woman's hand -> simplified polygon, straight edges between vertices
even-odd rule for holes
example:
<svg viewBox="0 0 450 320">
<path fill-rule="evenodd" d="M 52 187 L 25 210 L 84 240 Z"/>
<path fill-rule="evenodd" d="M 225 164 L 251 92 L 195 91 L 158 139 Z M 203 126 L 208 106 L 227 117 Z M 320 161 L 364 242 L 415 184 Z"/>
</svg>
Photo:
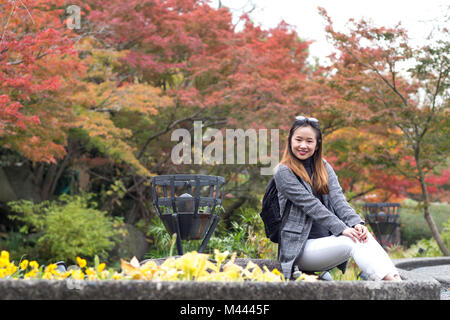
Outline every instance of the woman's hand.
<svg viewBox="0 0 450 320">
<path fill-rule="evenodd" d="M 368 229 L 366 226 L 359 224 L 358 224 L 353 227 L 358 233 L 358 239 L 362 242 L 367 242 L 368 238 Z"/>
<path fill-rule="evenodd" d="M 350 238 L 355 242 L 367 242 L 368 232 L 368 228 L 360 224 L 359 224 L 352 227 L 354 228 L 349 228 L 345 229 L 341 234 Z"/>
<path fill-rule="evenodd" d="M 359 239 L 359 235 L 358 231 L 354 228 L 350 228 L 350 227 L 346 229 L 342 232 L 342 235 L 346 236 L 350 238 L 355 242 L 357 242 Z"/>
</svg>

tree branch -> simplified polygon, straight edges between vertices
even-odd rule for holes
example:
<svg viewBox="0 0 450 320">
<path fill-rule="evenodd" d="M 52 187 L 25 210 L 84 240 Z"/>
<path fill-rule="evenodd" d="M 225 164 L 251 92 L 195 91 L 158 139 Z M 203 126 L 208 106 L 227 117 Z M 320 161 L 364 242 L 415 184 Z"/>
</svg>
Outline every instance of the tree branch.
<svg viewBox="0 0 450 320">
<path fill-rule="evenodd" d="M 372 64 L 368 64 L 364 63 L 348 49 L 344 48 L 345 51 L 349 54 L 361 65 L 366 68 L 375 72 L 383 82 L 397 94 L 400 98 L 406 107 L 408 105 L 407 101 L 394 85 L 390 84 L 388 80 L 380 73 L 378 69 L 373 66 Z"/>
<path fill-rule="evenodd" d="M 57 48 L 57 46 L 52 46 L 49 50 L 43 53 L 36 56 L 36 60 L 38 60 L 49 54 L 50 54 L 53 49 Z M 24 62 L 24 59 L 20 59 L 22 60 L 18 60 L 6 63 L 8 65 L 16 65 L 20 64 Z"/>
<path fill-rule="evenodd" d="M 203 110 L 201 109 L 200 108 L 197 112 L 192 115 L 192 116 L 181 119 L 176 120 L 169 124 L 168 124 L 166 128 L 152 135 L 148 138 L 147 139 L 140 151 L 136 159 L 140 159 L 143 155 L 150 141 L 166 133 L 181 122 L 188 120 L 191 120 L 196 116 Z"/>
</svg>

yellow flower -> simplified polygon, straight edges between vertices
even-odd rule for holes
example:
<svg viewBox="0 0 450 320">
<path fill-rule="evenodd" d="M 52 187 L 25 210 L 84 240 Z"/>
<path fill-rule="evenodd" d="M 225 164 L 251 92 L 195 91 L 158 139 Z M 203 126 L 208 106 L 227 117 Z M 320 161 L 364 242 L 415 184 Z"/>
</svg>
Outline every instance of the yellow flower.
<svg viewBox="0 0 450 320">
<path fill-rule="evenodd" d="M 39 270 L 39 263 L 38 265 L 37 261 L 31 261 L 29 264 L 30 267 L 37 270 L 38 268 Z"/>
<path fill-rule="evenodd" d="M 209 262 L 209 255 L 194 251 L 189 252 L 178 258 L 170 257 L 159 266 L 153 260 L 141 265 L 135 257 L 129 262 L 121 260 L 122 272 L 107 271 L 105 263 L 98 264 L 96 268 L 92 267 L 87 268 L 87 261 L 77 256 L 76 261 L 81 269 L 63 272 L 58 271 L 56 263 L 40 268 L 37 261 L 22 260 L 18 267 L 9 261 L 10 257 L 9 252 L 1 250 L 0 259 L 0 278 L 12 278 L 17 279 L 17 270 L 30 270 L 23 275 L 24 279 L 36 278 L 61 280 L 70 277 L 75 280 L 100 280 L 109 279 L 118 280 L 125 279 L 129 280 L 136 279 L 151 281 L 174 281 L 185 280 L 210 281 L 285 281 L 282 273 L 275 269 L 270 272 L 266 266 L 262 268 L 250 261 L 245 268 L 235 265 L 236 252 L 233 253 L 227 263 L 223 265 L 224 260 L 231 254 L 227 251 L 223 252 L 214 249 L 214 259 L 216 263 Z M 317 281 L 317 277 L 304 275 L 298 280 L 309 281 Z"/>
<path fill-rule="evenodd" d="M 9 260 L 10 256 L 8 251 L 2 250 L 0 256 L 0 258 L 5 260 L 9 262 Z"/>
<path fill-rule="evenodd" d="M 83 280 L 84 278 L 84 274 L 82 270 L 72 270 L 71 273 L 71 277 L 76 280 Z"/>
<path fill-rule="evenodd" d="M 32 269 L 32 270 L 24 275 L 24 279 L 35 278 L 37 275 L 37 271 L 39 270 L 35 269 Z"/>
<path fill-rule="evenodd" d="M 0 268 L 8 266 L 10 262 L 9 259 L 9 252 L 2 250 L 0 256 Z"/>
<path fill-rule="evenodd" d="M 234 263 L 228 262 L 228 263 L 224 265 L 223 272 L 226 276 L 227 281 L 243 281 L 242 274 L 242 268 Z"/>
<path fill-rule="evenodd" d="M 24 260 L 20 263 L 20 269 L 23 270 L 24 270 L 28 267 L 29 261 L 26 259 Z"/>
<path fill-rule="evenodd" d="M 92 268 L 87 268 L 85 272 L 88 277 L 89 280 L 95 280 L 99 277 L 97 277 L 97 272 Z"/>
<path fill-rule="evenodd" d="M 80 268 L 84 268 L 85 267 L 87 263 L 86 260 L 79 257 L 76 257 L 76 260 L 77 262 L 80 267 Z"/>
<path fill-rule="evenodd" d="M 226 251 L 222 253 L 219 250 L 215 249 L 214 252 L 214 256 L 217 263 L 217 266 L 215 271 L 220 272 L 220 268 L 223 261 L 228 257 L 229 253 L 229 251 Z"/>
<path fill-rule="evenodd" d="M 11 263 L 8 267 L 7 270 L 10 275 L 14 274 L 17 270 L 18 269 L 15 265 Z"/>
<path fill-rule="evenodd" d="M 52 264 L 48 265 L 45 269 L 45 272 L 48 272 L 53 275 L 57 275 L 60 273 L 56 270 L 57 266 L 56 264 Z"/>
<path fill-rule="evenodd" d="M 105 269 L 106 265 L 105 263 L 100 263 L 102 264 L 99 264 L 97 269 L 100 273 L 101 272 Z"/>
<path fill-rule="evenodd" d="M 302 273 L 300 277 L 299 277 L 294 281 L 304 281 L 311 282 L 318 281 L 318 276 L 316 275 L 310 275 L 303 273 Z"/>
<path fill-rule="evenodd" d="M 272 270 L 272 273 L 275 274 L 275 275 L 280 277 L 282 281 L 285 281 L 284 275 L 277 269 L 276 268 Z"/>
<path fill-rule="evenodd" d="M 193 280 L 201 276 L 206 273 L 206 262 L 209 255 L 196 252 L 197 251 L 193 251 L 185 254 L 179 258 L 175 262 L 175 267 L 179 270 L 183 272 L 182 280 Z"/>
<path fill-rule="evenodd" d="M 124 276 L 121 274 L 116 272 L 113 276 L 112 276 L 114 280 L 120 280 L 124 279 Z"/>
</svg>

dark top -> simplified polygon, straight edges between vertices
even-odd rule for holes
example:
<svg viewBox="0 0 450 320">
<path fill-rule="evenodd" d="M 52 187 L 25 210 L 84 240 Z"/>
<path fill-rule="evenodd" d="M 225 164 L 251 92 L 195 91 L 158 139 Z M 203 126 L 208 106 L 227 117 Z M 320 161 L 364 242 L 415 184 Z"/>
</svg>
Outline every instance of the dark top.
<svg viewBox="0 0 450 320">
<path fill-rule="evenodd" d="M 310 233 L 308 237 L 308 239 L 313 239 L 330 236 L 332 233 L 327 229 L 321 225 L 316 222 L 313 221 Z M 312 178 L 312 175 L 314 171 L 314 166 L 313 157 L 309 158 L 301 161 L 304 167 L 310 178 Z M 320 194 L 318 195 L 314 193 L 314 196 L 317 198 L 323 203 L 322 195 Z"/>
</svg>

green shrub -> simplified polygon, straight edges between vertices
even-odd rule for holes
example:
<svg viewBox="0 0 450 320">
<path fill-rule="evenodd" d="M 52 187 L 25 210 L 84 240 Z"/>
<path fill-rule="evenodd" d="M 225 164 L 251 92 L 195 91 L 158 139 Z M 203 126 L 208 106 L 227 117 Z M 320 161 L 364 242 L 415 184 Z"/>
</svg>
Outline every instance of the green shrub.
<svg viewBox="0 0 450 320">
<path fill-rule="evenodd" d="M 421 239 L 411 246 L 409 250 L 412 257 L 431 257 L 442 256 L 443 254 L 434 238 L 430 238 L 428 239 Z M 450 248 L 450 219 L 442 225 L 444 225 L 441 234 L 442 239 L 447 248 Z"/>
<path fill-rule="evenodd" d="M 94 202 L 90 201 L 92 196 L 88 194 L 72 196 L 64 194 L 55 201 L 46 201 L 36 204 L 27 200 L 21 200 L 8 203 L 12 210 L 21 215 L 10 215 L 9 219 L 18 220 L 25 224 L 18 230 L 25 235 L 34 234 L 37 239 L 33 247 L 34 252 L 42 260 L 50 261 L 61 260 L 74 262 L 76 256 L 92 258 L 96 255 L 106 260 L 108 250 L 112 249 L 115 243 L 111 240 L 118 232 L 114 227 L 115 221 L 104 212 L 97 210 Z"/>
<path fill-rule="evenodd" d="M 223 251 L 227 250 L 231 252 L 236 252 L 238 257 L 242 257 L 268 259 L 277 259 L 277 245 L 273 243 L 267 238 L 265 234 L 263 221 L 259 215 L 259 212 L 251 208 L 241 208 L 240 213 L 236 218 L 236 220 L 231 222 L 231 230 L 222 230 L 218 232 L 210 239 L 210 247 L 214 248 L 218 248 Z"/>
<path fill-rule="evenodd" d="M 204 253 L 213 253 L 214 248 L 222 252 L 227 251 L 236 253 L 238 257 L 260 258 L 267 259 L 277 259 L 277 245 L 271 242 L 266 236 L 264 230 L 264 226 L 258 212 L 250 208 L 242 208 L 240 214 L 235 216 L 233 221 L 231 221 L 231 228 L 227 228 L 223 220 L 220 221 L 208 243 Z M 160 219 L 156 215 L 151 222 L 147 230 L 146 235 L 151 238 L 153 243 L 149 252 L 146 256 L 148 258 L 156 258 L 168 256 L 172 242 L 171 238 Z M 187 241 L 182 241 L 184 252 L 199 249 L 202 240 L 195 240 Z M 174 254 L 178 254 L 175 249 Z"/>
<path fill-rule="evenodd" d="M 421 239 L 427 239 L 432 237 L 430 229 L 424 218 L 423 211 L 420 206 L 410 200 L 403 202 L 400 211 L 400 228 L 402 244 L 409 247 Z M 445 223 L 449 218 L 450 206 L 445 204 L 432 204 L 430 207 L 430 212 L 438 228 L 439 232 L 442 232 Z"/>
</svg>

